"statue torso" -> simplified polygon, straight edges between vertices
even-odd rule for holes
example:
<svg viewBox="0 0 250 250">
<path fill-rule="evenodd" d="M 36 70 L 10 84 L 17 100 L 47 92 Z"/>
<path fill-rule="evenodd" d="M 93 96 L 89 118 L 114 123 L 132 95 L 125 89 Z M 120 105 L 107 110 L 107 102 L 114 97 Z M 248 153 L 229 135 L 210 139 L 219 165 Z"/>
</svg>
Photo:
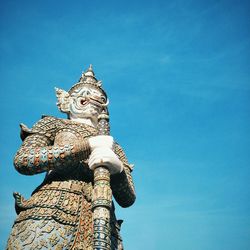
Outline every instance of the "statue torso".
<svg viewBox="0 0 250 250">
<path fill-rule="evenodd" d="M 18 193 L 15 194 L 16 202 L 16 209 L 18 213 L 12 234 L 14 239 L 11 246 L 15 248 L 22 245 L 31 249 L 43 249 L 49 248 L 48 244 L 44 240 L 44 236 L 51 238 L 51 242 L 59 249 L 92 249 L 92 233 L 93 235 L 91 202 L 93 185 L 93 174 L 89 169 L 86 162 L 73 162 L 66 167 L 68 168 L 51 170 L 47 173 L 43 183 L 34 190 L 30 199 L 26 200 Z M 47 138 L 51 143 L 58 146 L 58 155 L 60 155 L 60 145 L 69 143 L 80 137 L 84 139 L 97 134 L 96 129 L 90 126 L 73 122 L 69 120 L 59 119 L 52 117 L 44 117 L 30 130 L 23 126 L 22 133 L 23 139 L 32 134 L 38 134 Z M 119 225 L 115 219 L 114 210 L 110 213 L 113 221 L 112 229 L 113 233 L 113 245 L 117 245 L 119 240 Z"/>
</svg>

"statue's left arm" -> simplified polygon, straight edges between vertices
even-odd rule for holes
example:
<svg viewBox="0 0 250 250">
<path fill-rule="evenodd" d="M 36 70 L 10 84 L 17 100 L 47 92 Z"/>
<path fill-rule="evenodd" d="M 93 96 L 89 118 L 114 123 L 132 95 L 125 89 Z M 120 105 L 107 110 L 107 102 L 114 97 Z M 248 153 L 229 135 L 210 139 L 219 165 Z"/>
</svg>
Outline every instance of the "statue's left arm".
<svg viewBox="0 0 250 250">
<path fill-rule="evenodd" d="M 66 169 L 88 158 L 90 151 L 88 142 L 77 133 L 66 128 L 65 130 L 62 128 L 61 121 L 52 117 L 46 117 L 38 121 L 30 130 L 25 125 L 21 125 L 21 137 L 23 142 L 16 154 L 14 158 L 14 166 L 19 173 L 27 175 L 32 175 L 56 169 Z"/>
<path fill-rule="evenodd" d="M 135 190 L 133 181 L 131 173 L 132 171 L 132 167 L 128 162 L 124 152 L 121 147 L 117 144 L 115 144 L 115 148 L 114 151 L 120 160 L 123 164 L 123 170 L 122 172 L 117 174 L 111 175 L 111 186 L 114 197 L 119 205 L 123 207 L 127 207 L 131 206 L 134 202 L 136 198 Z"/>
</svg>

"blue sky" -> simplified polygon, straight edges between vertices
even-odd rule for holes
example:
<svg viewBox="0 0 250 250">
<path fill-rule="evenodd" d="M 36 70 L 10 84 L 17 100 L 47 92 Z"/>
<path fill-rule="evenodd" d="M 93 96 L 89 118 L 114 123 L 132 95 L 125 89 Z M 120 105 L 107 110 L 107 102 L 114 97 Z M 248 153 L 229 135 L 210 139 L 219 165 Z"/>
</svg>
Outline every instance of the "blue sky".
<svg viewBox="0 0 250 250">
<path fill-rule="evenodd" d="M 1 186 L 0 203 L 0 249 L 4 248 L 15 216 L 12 192 L 19 191 L 27 198 L 44 176 L 22 176 L 14 170 L 12 159 L 21 142 L 19 135 L 19 123 L 23 122 L 30 127 L 44 114 L 64 117 L 57 109 L 54 87 L 69 89 L 79 78 L 81 74 L 92 62 L 97 78 L 101 79 L 110 99 L 111 133 L 124 148 L 131 163 L 135 164 L 134 177 L 137 193 L 137 201 L 132 207 L 125 209 L 117 207 L 117 217 L 125 220 L 122 230 L 125 248 L 129 250 L 145 249 L 202 250 L 245 250 L 250 248 L 250 201 L 249 189 L 250 137 L 250 75 L 249 71 L 250 45 L 250 7 L 248 1 L 116 1 L 11 1 L 0 1 L 1 34 L 0 45 L 1 114 L 0 153 L 0 178 Z"/>
</svg>

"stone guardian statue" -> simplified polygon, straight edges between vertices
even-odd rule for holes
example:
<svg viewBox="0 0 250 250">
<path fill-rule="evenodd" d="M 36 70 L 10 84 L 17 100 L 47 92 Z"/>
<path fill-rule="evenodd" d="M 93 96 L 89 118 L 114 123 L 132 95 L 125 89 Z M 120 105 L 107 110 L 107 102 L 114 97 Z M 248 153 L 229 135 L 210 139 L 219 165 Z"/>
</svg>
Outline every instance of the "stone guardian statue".
<svg viewBox="0 0 250 250">
<path fill-rule="evenodd" d="M 46 172 L 45 179 L 33 192 L 30 198 L 26 200 L 20 193 L 14 193 L 17 216 L 12 229 L 6 248 L 10 250 L 27 249 L 80 249 L 85 250 L 100 249 L 123 249 L 120 233 L 121 220 L 116 220 L 114 204 L 106 196 L 112 195 L 120 206 L 125 207 L 131 206 L 135 200 L 135 192 L 131 174 L 133 166 L 129 164 L 123 150 L 112 136 L 100 132 L 99 123 L 99 117 L 108 117 L 108 98 L 99 81 L 97 81 L 91 65 L 88 70 L 82 74 L 80 80 L 67 91 L 56 88 L 56 93 L 58 100 L 57 104 L 60 111 L 67 114 L 68 119 L 62 119 L 50 116 L 44 116 L 30 129 L 21 123 L 21 138 L 23 142 L 14 159 L 14 165 L 19 174 L 32 175 Z M 96 169 L 100 170 L 98 183 L 93 180 Z M 105 180 L 108 181 L 108 186 L 102 190 L 102 186 Z M 109 220 L 108 225 L 102 226 L 105 218 Z M 111 177 L 105 178 L 105 170 Z M 102 203 L 106 199 L 108 206 Z M 105 208 L 109 215 L 105 217 Z"/>
</svg>

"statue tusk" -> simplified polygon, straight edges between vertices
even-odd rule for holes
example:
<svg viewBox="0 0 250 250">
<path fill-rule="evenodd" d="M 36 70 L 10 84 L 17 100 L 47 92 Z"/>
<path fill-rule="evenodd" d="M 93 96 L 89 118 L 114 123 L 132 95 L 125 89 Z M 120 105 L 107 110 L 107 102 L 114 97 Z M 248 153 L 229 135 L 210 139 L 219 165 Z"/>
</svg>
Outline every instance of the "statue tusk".
<svg viewBox="0 0 250 250">
<path fill-rule="evenodd" d="M 109 99 L 108 98 L 105 104 L 102 104 L 103 107 L 107 107 L 109 103 Z"/>
</svg>

